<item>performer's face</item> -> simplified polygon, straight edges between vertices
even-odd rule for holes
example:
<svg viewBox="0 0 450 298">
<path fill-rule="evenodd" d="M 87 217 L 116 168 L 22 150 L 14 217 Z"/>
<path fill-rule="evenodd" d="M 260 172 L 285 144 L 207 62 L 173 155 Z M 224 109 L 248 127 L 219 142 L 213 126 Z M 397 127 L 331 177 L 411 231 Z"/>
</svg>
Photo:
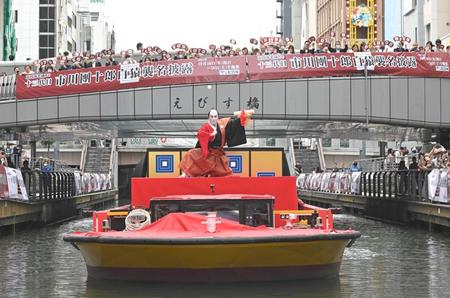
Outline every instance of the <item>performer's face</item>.
<svg viewBox="0 0 450 298">
<path fill-rule="evenodd" d="M 218 119 L 218 115 L 217 111 L 213 110 L 211 110 L 209 114 L 209 118 L 208 120 L 211 125 L 216 126 L 217 124 Z"/>
</svg>

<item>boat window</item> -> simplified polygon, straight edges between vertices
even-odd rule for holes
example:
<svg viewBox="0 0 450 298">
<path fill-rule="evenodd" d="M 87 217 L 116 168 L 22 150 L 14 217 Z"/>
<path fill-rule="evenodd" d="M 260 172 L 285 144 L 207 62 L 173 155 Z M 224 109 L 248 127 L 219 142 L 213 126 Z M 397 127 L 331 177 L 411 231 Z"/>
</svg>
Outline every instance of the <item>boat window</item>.
<svg viewBox="0 0 450 298">
<path fill-rule="evenodd" d="M 268 226 L 272 226 L 271 205 L 269 202 L 259 201 L 254 201 L 250 202 L 247 202 L 245 206 L 245 224 L 251 226 L 258 226 L 263 225 Z"/>
<path fill-rule="evenodd" d="M 154 215 L 154 220 L 160 219 L 161 218 L 170 213 L 177 212 L 181 211 L 180 210 L 179 204 L 176 202 L 159 202 L 155 204 Z"/>
<path fill-rule="evenodd" d="M 217 216 L 223 218 L 239 222 L 240 217 L 239 216 L 239 212 L 240 206 L 239 202 L 231 201 L 223 202 L 219 202 L 216 200 L 214 201 L 202 201 L 200 202 L 196 201 L 184 202 L 183 210 L 186 212 L 193 212 L 205 215 L 209 212 L 217 211 Z"/>
</svg>

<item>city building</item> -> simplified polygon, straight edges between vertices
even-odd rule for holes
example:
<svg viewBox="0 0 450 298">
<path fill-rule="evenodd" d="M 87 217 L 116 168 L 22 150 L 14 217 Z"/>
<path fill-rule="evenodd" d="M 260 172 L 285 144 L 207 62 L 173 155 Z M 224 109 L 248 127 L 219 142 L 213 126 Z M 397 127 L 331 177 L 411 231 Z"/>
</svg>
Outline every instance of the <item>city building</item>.
<svg viewBox="0 0 450 298">
<path fill-rule="evenodd" d="M 280 2 L 280 7 L 276 15 L 277 17 L 280 21 L 280 26 L 277 26 L 277 34 L 284 38 L 287 37 L 293 37 L 292 32 L 292 0 L 276 0 L 279 4 Z"/>
<path fill-rule="evenodd" d="M 339 37 L 343 33 L 345 33 L 351 44 L 365 42 L 372 45 L 374 41 L 380 41 L 384 40 L 383 31 L 383 0 L 317 0 L 317 37 L 322 38 L 329 39 L 332 31 Z"/>
<path fill-rule="evenodd" d="M 304 43 L 308 38 L 312 36 L 316 36 L 316 31 L 317 23 L 316 19 L 317 13 L 317 0 L 292 0 L 292 36 L 294 39 L 294 45 L 297 49 L 302 47 Z"/>
<path fill-rule="evenodd" d="M 7 61 L 11 55 L 14 58 L 16 50 L 16 33 L 15 24 L 17 21 L 17 13 L 15 13 L 12 6 L 13 0 L 2 0 L 0 3 L 0 12 L 2 17 L 0 19 L 0 49 L 2 49 L 1 56 L 1 60 Z"/>
<path fill-rule="evenodd" d="M 13 2 L 13 8 L 16 13 L 17 49 L 16 60 L 21 61 L 28 59 L 41 59 L 54 57 L 66 51 L 71 53 L 89 51 L 93 52 L 108 48 L 113 48 L 114 44 L 114 35 L 112 27 L 104 15 L 105 0 L 69 0 L 65 1 L 55 0 L 22 0 Z M 96 46 L 92 47 L 95 42 Z"/>
<path fill-rule="evenodd" d="M 106 7 L 105 6 L 105 0 L 79 0 L 78 12 L 80 20 L 79 40 L 83 47 L 82 47 L 81 51 L 99 52 L 104 49 L 115 49 L 115 36 L 112 21 L 105 14 Z"/>
<path fill-rule="evenodd" d="M 444 41 L 443 45 L 450 45 L 450 1 L 444 0 L 402 0 L 402 12 L 403 18 L 402 22 L 403 34 L 422 45 L 423 45 L 428 41 L 432 41 L 434 45 L 436 39 L 441 39 Z"/>
</svg>

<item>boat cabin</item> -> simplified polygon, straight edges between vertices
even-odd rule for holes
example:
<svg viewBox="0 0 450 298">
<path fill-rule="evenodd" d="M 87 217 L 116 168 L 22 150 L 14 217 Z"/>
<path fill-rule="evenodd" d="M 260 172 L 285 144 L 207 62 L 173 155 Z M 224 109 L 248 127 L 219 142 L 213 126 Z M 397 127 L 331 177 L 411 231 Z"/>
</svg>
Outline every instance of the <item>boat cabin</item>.
<svg viewBox="0 0 450 298">
<path fill-rule="evenodd" d="M 269 195 L 246 195 L 224 194 L 222 195 L 193 195 L 160 197 L 152 198 L 150 202 L 151 222 L 155 222 L 170 213 L 178 212 L 187 213 L 185 212 L 196 213 L 206 215 L 210 212 L 216 212 L 217 217 L 229 219 L 249 226 L 259 226 L 264 225 L 268 227 L 273 227 L 274 223 L 273 211 L 274 197 Z"/>
</svg>

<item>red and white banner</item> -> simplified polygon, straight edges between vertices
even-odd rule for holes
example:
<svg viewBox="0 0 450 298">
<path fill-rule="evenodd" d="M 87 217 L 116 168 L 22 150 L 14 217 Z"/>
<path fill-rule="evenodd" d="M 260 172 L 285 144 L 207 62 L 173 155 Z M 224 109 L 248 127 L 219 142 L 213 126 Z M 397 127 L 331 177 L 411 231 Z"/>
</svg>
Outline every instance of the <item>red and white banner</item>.
<svg viewBox="0 0 450 298">
<path fill-rule="evenodd" d="M 6 167 L 5 167 L 2 165 L 0 165 L 0 198 L 8 198 L 9 194 L 8 185 L 8 181 L 6 173 Z"/>
<path fill-rule="evenodd" d="M 286 55 L 282 54 L 266 55 L 247 56 L 248 62 L 250 80 L 284 79 L 288 78 L 309 77 L 339 76 L 350 75 L 363 72 L 366 66 L 370 74 L 406 76 L 442 77 L 450 78 L 449 66 L 450 62 L 450 55 L 446 53 L 431 53 L 423 54 L 407 52 L 397 53 L 377 53 L 363 52 L 361 53 L 341 53 L 293 54 Z"/>
<path fill-rule="evenodd" d="M 192 59 L 152 62 L 140 64 L 130 64 L 107 67 L 89 68 L 48 73 L 38 73 L 17 77 L 16 97 L 19 99 L 56 96 L 83 93 L 96 92 L 131 88 L 178 84 L 201 83 L 227 81 L 238 81 L 246 79 L 246 62 L 243 56 L 217 58 L 209 57 Z"/>
</svg>

